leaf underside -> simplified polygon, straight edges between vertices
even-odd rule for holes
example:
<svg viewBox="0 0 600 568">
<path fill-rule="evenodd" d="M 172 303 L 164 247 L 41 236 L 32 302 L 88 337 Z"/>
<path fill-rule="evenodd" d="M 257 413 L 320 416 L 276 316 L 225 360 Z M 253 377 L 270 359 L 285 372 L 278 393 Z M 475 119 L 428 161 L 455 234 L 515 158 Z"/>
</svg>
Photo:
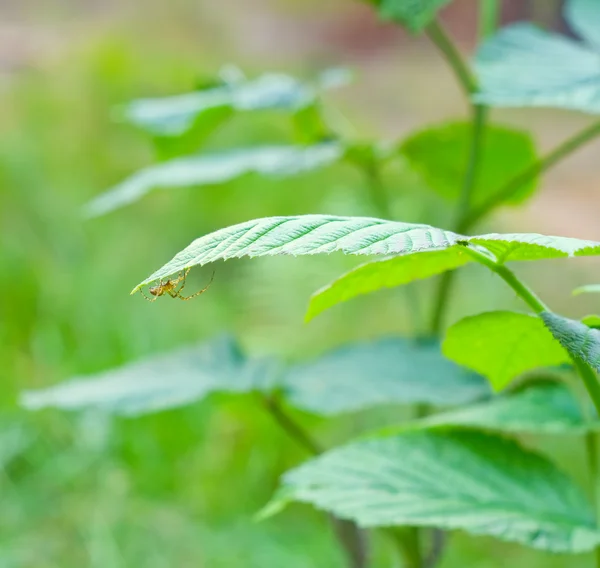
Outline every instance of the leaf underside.
<svg viewBox="0 0 600 568">
<path fill-rule="evenodd" d="M 331 451 L 285 474 L 282 489 L 265 511 L 267 515 L 276 512 L 292 501 L 309 503 L 340 518 L 353 520 L 363 527 L 421 526 L 463 530 L 476 535 L 487 535 L 552 552 L 582 552 L 594 549 L 600 537 L 595 525 L 594 514 L 583 493 L 549 461 L 539 455 L 526 451 L 513 441 L 475 431 L 417 431 L 391 437 L 359 441 Z"/>
</svg>

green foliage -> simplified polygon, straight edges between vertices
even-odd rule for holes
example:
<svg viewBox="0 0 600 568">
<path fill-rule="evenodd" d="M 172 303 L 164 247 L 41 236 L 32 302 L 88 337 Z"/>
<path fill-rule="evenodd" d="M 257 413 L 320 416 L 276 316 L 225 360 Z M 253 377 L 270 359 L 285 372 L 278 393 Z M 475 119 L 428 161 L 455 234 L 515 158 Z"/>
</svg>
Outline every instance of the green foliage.
<svg viewBox="0 0 600 568">
<path fill-rule="evenodd" d="M 592 367 L 598 372 L 600 372 L 600 330 L 591 328 L 583 323 L 560 316 L 549 312 L 544 312 L 542 317 L 546 325 L 553 335 L 560 343 L 572 356 L 582 360 Z"/>
<path fill-rule="evenodd" d="M 344 148 L 336 143 L 325 143 L 312 146 L 278 146 L 254 147 L 224 151 L 219 153 L 209 153 L 175 159 L 145 168 L 123 182 L 96 197 L 85 206 L 86 217 L 94 217 L 102 215 L 140 199 L 155 188 L 167 188 L 221 184 L 250 173 L 254 173 L 267 177 L 279 179 L 296 175 L 325 166 L 339 160 L 344 154 Z"/>
<path fill-rule="evenodd" d="M 593 513 L 582 492 L 547 459 L 521 448 L 517 443 L 496 436 L 467 431 L 441 432 L 420 431 L 386 438 L 359 441 L 331 451 L 285 474 L 282 489 L 265 511 L 264 516 L 276 512 L 292 501 L 305 502 L 366 527 L 387 527 L 397 525 L 430 526 L 448 529 L 460 529 L 476 535 L 491 535 L 503 540 L 517 542 L 536 548 L 556 552 L 581 552 L 593 549 L 600 540 Z"/>
<path fill-rule="evenodd" d="M 262 218 L 234 225 L 197 239 L 165 265 L 135 287 L 133 293 L 149 283 L 169 276 L 189 267 L 232 258 L 280 255 L 313 255 L 340 251 L 346 254 L 361 255 L 404 255 L 439 250 L 446 250 L 469 243 L 485 247 L 496 256 L 499 263 L 516 260 L 533 260 L 574 256 L 592 256 L 600 254 L 600 243 L 564 237 L 556 237 L 533 234 L 495 234 L 467 237 L 426 225 L 405 223 L 372 218 L 354 217 L 340 217 L 325 215 L 307 215 L 299 216 Z"/>
<path fill-rule="evenodd" d="M 541 381 L 528 384 L 515 392 L 508 392 L 479 403 L 429 416 L 407 424 L 382 429 L 373 434 L 378 436 L 395 434 L 414 429 L 445 429 L 449 427 L 475 428 L 493 431 L 511 433 L 521 432 L 539 434 L 568 434 L 577 435 L 600 430 L 600 421 L 587 419 L 576 398 L 565 385 L 552 381 Z"/>
<path fill-rule="evenodd" d="M 467 317 L 459 321 L 448 329 L 442 347 L 443 353 L 452 360 L 486 376 L 495 390 L 501 390 L 522 374 L 541 367 L 557 366 L 569 362 L 568 356 L 544 326 L 544 322 L 536 316 L 511 311 L 494 311 Z"/>
<path fill-rule="evenodd" d="M 400 150 L 414 170 L 420 175 L 427 186 L 448 200 L 457 201 L 462 191 L 463 182 L 468 163 L 473 129 L 472 124 L 465 122 L 451 122 L 422 130 L 410 135 L 401 145 Z M 472 195 L 472 202 L 474 206 L 485 202 L 509 181 L 536 162 L 537 156 L 534 142 L 531 136 L 523 131 L 492 124 L 486 126 L 481 147 L 481 157 L 476 174 L 476 178 Z M 519 204 L 532 195 L 537 185 L 535 177 L 523 184 L 515 194 L 507 201 L 511 204 Z"/>
<path fill-rule="evenodd" d="M 565 108 L 596 114 L 600 113 L 600 79 L 597 63 L 600 52 L 600 10 L 595 0 L 570 0 L 566 6 L 565 17 L 571 25 L 589 44 L 580 43 L 563 36 L 543 31 L 531 24 L 520 23 L 504 28 L 480 47 L 475 60 L 475 66 L 482 91 L 475 96 L 476 101 L 496 107 L 535 106 Z"/>
<path fill-rule="evenodd" d="M 226 117 L 238 112 L 274 109 L 296 112 L 313 104 L 321 89 L 333 87 L 347 82 L 349 75 L 341 70 L 332 70 L 325 73 L 313 84 L 301 82 L 291 76 L 280 74 L 266 74 L 254 79 L 247 79 L 238 76 L 220 85 L 181 95 L 160 98 L 135 100 L 118 111 L 123 119 L 156 135 L 165 136 L 179 136 L 195 126 L 201 121 L 213 121 L 216 113 L 225 113 Z"/>
<path fill-rule="evenodd" d="M 374 4 L 381 18 L 399 23 L 406 27 L 413 32 L 421 32 L 434 18 L 439 9 L 452 1 L 450 0 L 366 0 Z"/>
<path fill-rule="evenodd" d="M 72 410 L 92 408 L 124 416 L 137 416 L 184 406 L 198 401 L 215 392 L 234 393 L 260 392 L 268 394 L 280 391 L 290 405 L 314 414 L 330 416 L 387 404 L 426 403 L 435 406 L 453 406 L 489 396 L 489 388 L 483 378 L 460 368 L 442 356 L 437 342 L 422 342 L 398 338 L 387 338 L 372 342 L 349 344 L 308 362 L 285 366 L 274 358 L 260 359 L 244 356 L 236 341 L 229 337 L 221 337 L 202 344 L 136 362 L 86 378 L 79 377 L 52 387 L 23 393 L 21 400 L 24 407 L 33 410 L 50 407 Z"/>
<path fill-rule="evenodd" d="M 298 408 L 322 415 L 333 415 L 379 405 L 424 403 L 434 406 L 450 406 L 463 404 L 488 396 L 490 390 L 482 377 L 464 370 L 442 356 L 437 342 L 412 340 L 399 338 L 384 338 L 371 342 L 346 345 L 312 361 L 293 366 L 284 373 L 283 384 L 287 401 Z"/>
<path fill-rule="evenodd" d="M 454 247 L 449 249 L 418 254 L 410 254 L 382 259 L 365 263 L 353 269 L 319 290 L 311 296 L 305 320 L 309 321 L 321 313 L 338 304 L 349 300 L 361 295 L 377 291 L 383 288 L 390 288 L 409 283 L 415 280 L 424 279 L 446 271 L 455 269 L 473 260 L 460 247 Z"/>
</svg>

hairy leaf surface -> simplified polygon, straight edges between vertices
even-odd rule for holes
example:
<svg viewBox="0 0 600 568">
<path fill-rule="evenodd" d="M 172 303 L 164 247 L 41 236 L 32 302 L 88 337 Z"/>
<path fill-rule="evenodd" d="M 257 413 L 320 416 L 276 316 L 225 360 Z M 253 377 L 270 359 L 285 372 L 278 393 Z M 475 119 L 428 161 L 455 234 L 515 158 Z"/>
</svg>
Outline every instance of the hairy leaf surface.
<svg viewBox="0 0 600 568">
<path fill-rule="evenodd" d="M 428 128 L 411 135 L 402 143 L 400 150 L 411 166 L 421 177 L 427 186 L 448 200 L 457 201 L 461 193 L 468 162 L 472 135 L 472 124 L 465 122 L 452 122 Z M 487 125 L 484 134 L 481 159 L 478 167 L 472 198 L 474 205 L 484 202 L 500 188 L 513 178 L 536 162 L 536 151 L 534 141 L 528 133 L 510 128 L 496 125 Z M 508 201 L 513 204 L 522 202 L 534 192 L 538 180 L 534 178 L 524 184 L 516 194 Z"/>
<path fill-rule="evenodd" d="M 276 512 L 292 501 L 309 503 L 342 518 L 353 520 L 363 527 L 387 527 L 397 525 L 425 526 L 446 529 L 460 529 L 476 535 L 487 535 L 552 552 L 581 552 L 593 549 L 600 539 L 591 507 L 580 489 L 548 460 L 519 446 L 516 442 L 492 435 L 471 431 L 436 432 L 418 431 L 392 437 L 359 441 L 331 451 L 285 474 L 281 491 L 264 511 L 265 516 Z"/>
<path fill-rule="evenodd" d="M 151 166 L 141 170 L 121 183 L 92 199 L 85 207 L 86 216 L 93 217 L 102 215 L 139 200 L 154 189 L 198 186 L 223 183 L 250 173 L 255 173 L 266 177 L 279 178 L 290 177 L 334 163 L 343 157 L 345 151 L 341 145 L 334 143 L 327 143 L 311 146 L 273 146 L 245 148 L 178 158 Z"/>
<path fill-rule="evenodd" d="M 590 256 L 600 254 L 600 243 L 572 238 L 547 236 L 535 234 L 495 234 L 467 237 L 426 225 L 406 223 L 361 217 L 341 217 L 325 215 L 306 215 L 302 216 L 260 218 L 228 227 L 198 238 L 166 264 L 134 288 L 133 293 L 149 283 L 174 274 L 186 268 L 232 258 L 281 255 L 301 255 L 328 254 L 337 251 L 355 255 L 405 255 L 444 250 L 471 243 L 485 247 L 498 256 L 499 261 L 528 260 L 574 256 Z M 419 270 L 414 269 L 415 276 L 405 282 L 418 277 Z M 454 251 L 446 253 L 454 255 Z"/>
<path fill-rule="evenodd" d="M 573 356 L 581 359 L 591 366 L 598 372 L 600 372 L 600 330 L 592 328 L 579 321 L 573 320 L 548 312 L 541 315 L 546 325 L 552 334 L 569 353 Z"/>
<path fill-rule="evenodd" d="M 526 372 L 542 367 L 557 366 L 569 362 L 569 357 L 544 326 L 544 322 L 539 317 L 522 313 L 506 311 L 494 311 L 464 318 L 448 329 L 443 344 L 443 353 L 450 359 L 487 377 L 495 390 L 501 390 L 516 378 Z"/>
</svg>

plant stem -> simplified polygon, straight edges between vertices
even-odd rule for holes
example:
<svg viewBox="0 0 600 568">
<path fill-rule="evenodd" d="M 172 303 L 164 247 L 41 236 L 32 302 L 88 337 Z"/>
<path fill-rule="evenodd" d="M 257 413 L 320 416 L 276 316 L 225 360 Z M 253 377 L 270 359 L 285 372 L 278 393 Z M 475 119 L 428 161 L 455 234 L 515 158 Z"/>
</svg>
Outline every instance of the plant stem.
<svg viewBox="0 0 600 568">
<path fill-rule="evenodd" d="M 478 31 L 480 40 L 485 39 L 493 34 L 497 28 L 500 17 L 500 0 L 480 0 L 479 5 L 479 22 Z"/>
<path fill-rule="evenodd" d="M 510 180 L 493 195 L 481 204 L 466 214 L 457 227 L 457 232 L 461 233 L 467 231 L 495 208 L 499 204 L 511 198 L 521 187 L 552 167 L 588 142 L 600 135 L 600 122 L 596 122 L 585 128 L 563 142 L 540 160 Z"/>
<path fill-rule="evenodd" d="M 598 493 L 598 460 L 597 437 L 595 432 L 591 431 L 586 434 L 585 443 L 586 441 L 586 451 L 588 463 L 588 468 L 590 489 L 594 510 L 598 512 L 599 508 Z M 595 555 L 596 567 L 600 568 L 600 547 L 595 548 Z"/>
<path fill-rule="evenodd" d="M 436 45 L 447 61 L 468 98 L 477 91 L 477 83 L 473 76 L 471 71 L 465 62 L 460 52 L 439 21 L 435 20 L 426 28 L 426 32 L 431 41 Z"/>
<path fill-rule="evenodd" d="M 354 522 L 337 518 L 329 513 L 329 518 L 336 536 L 347 557 L 349 568 L 367 568 L 367 549 L 366 534 Z M 309 453 L 316 456 L 322 453 L 320 446 L 312 439 L 308 433 L 287 414 L 275 396 L 263 396 L 264 407 L 288 436 Z"/>
</svg>

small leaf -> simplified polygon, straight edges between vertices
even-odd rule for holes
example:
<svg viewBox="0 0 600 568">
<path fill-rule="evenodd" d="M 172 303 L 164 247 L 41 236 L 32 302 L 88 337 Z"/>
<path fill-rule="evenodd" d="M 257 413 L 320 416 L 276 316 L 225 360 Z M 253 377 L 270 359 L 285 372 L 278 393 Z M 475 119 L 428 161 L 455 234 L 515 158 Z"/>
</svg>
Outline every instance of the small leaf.
<svg viewBox="0 0 600 568">
<path fill-rule="evenodd" d="M 439 9 L 452 1 L 450 0 L 366 0 L 376 6 L 379 16 L 383 19 L 393 21 L 401 24 L 413 32 L 420 32 L 434 19 Z"/>
<path fill-rule="evenodd" d="M 498 256 L 500 262 L 574 256 L 600 255 L 600 243 L 577 239 L 530 234 L 495 234 L 467 237 L 426 225 L 405 223 L 365 217 L 339 217 L 324 215 L 306 215 L 301 216 L 261 218 L 225 228 L 197 239 L 165 265 L 134 288 L 133 293 L 149 283 L 174 274 L 189 267 L 232 258 L 280 255 L 300 255 L 327 254 L 337 251 L 355 255 L 405 255 L 450 249 L 472 243 L 485 247 Z M 439 255 L 438 260 L 442 260 L 445 256 Z M 446 254 L 454 255 L 454 250 Z"/>
<path fill-rule="evenodd" d="M 501 390 L 516 378 L 526 372 L 542 367 L 557 366 L 569 362 L 568 356 L 544 326 L 544 322 L 536 316 L 511 311 L 494 311 L 464 318 L 449 328 L 442 346 L 443 353 L 450 359 L 487 377 L 495 390 Z"/>
<path fill-rule="evenodd" d="M 580 434 L 600 430 L 600 420 L 587 421 L 577 400 L 566 386 L 555 381 L 530 384 L 516 392 L 499 395 L 483 402 L 429 416 L 411 423 L 388 427 L 375 432 L 372 436 L 392 435 L 413 429 L 432 429 L 454 427 L 475 428 L 501 432 L 522 432 L 538 434 Z"/>
<path fill-rule="evenodd" d="M 392 257 L 365 263 L 346 273 L 333 282 L 314 293 L 311 297 L 305 321 L 309 321 L 329 308 L 363 294 L 367 294 L 385 288 L 390 288 L 398 286 L 420 279 L 428 278 L 437 274 L 463 266 L 473 260 L 461 247 L 454 247 L 446 250 Z"/>
<path fill-rule="evenodd" d="M 385 404 L 402 404 L 425 403 L 437 406 L 449 406 L 467 403 L 488 396 L 490 392 L 487 383 L 481 376 L 466 371 L 443 357 L 438 343 L 430 341 L 417 341 L 399 338 L 384 338 L 376 341 L 346 345 L 312 361 L 293 366 L 284 372 L 282 383 L 286 400 L 295 407 L 321 415 L 333 415 Z"/>
<path fill-rule="evenodd" d="M 552 334 L 571 355 L 582 360 L 591 366 L 598 372 L 600 372 L 600 330 L 594 329 L 589 327 L 583 323 L 560 316 L 549 312 L 545 312 L 542 317 L 546 325 Z"/>
<path fill-rule="evenodd" d="M 564 16 L 573 30 L 592 46 L 600 50 L 600 3 L 596 0 L 567 0 L 565 7 Z"/>
<path fill-rule="evenodd" d="M 600 316 L 598 315 L 587 315 L 581 319 L 582 323 L 586 325 L 591 328 L 598 329 L 600 329 Z"/>
<path fill-rule="evenodd" d="M 520 23 L 505 28 L 483 44 L 476 55 L 475 66 L 481 90 L 474 98 L 476 102 L 498 107 L 553 107 L 577 110 L 593 114 L 600 114 L 600 73 L 598 69 L 598 60 L 600 53 L 583 44 L 559 35 L 545 32 L 530 24 Z M 585 28 L 600 29 L 600 21 L 593 21 L 590 17 Z M 583 5 L 583 0 L 579 0 L 570 6 Z M 593 15 L 591 10 L 588 15 L 593 16 L 599 11 L 595 8 Z"/>
<path fill-rule="evenodd" d="M 402 143 L 400 150 L 412 168 L 420 175 L 427 186 L 448 200 L 456 201 L 460 196 L 468 161 L 472 135 L 472 124 L 464 122 L 452 122 L 426 129 L 413 134 Z M 513 178 L 536 162 L 537 156 L 534 141 L 528 133 L 510 128 L 496 125 L 488 125 L 485 130 L 482 147 L 482 155 L 478 169 L 472 199 L 475 205 L 482 203 Z M 529 198 L 537 186 L 537 179 L 532 179 L 527 183 L 508 201 L 512 204 L 518 204 Z"/>
<path fill-rule="evenodd" d="M 303 83 L 289 76 L 281 74 L 266 74 L 251 80 L 238 80 L 214 87 L 186 94 L 168 97 L 136 100 L 119 110 L 119 114 L 122 118 L 156 135 L 165 136 L 180 136 L 201 120 L 204 114 L 217 109 L 229 110 L 238 112 L 271 109 L 280 109 L 294 112 L 314 103 L 320 90 L 337 86 L 348 80 L 349 73 L 325 74 L 315 84 Z"/>
<path fill-rule="evenodd" d="M 30 410 L 52 407 L 68 410 L 95 408 L 111 413 L 129 416 L 135 416 L 183 406 L 202 399 L 213 391 L 246 392 L 253 390 L 264 390 L 273 376 L 273 369 L 261 360 L 249 365 L 241 354 L 237 345 L 231 338 L 221 337 L 201 345 L 184 348 L 168 354 L 142 360 L 86 378 L 79 377 L 49 388 L 26 392 L 22 395 L 21 404 Z"/>
<path fill-rule="evenodd" d="M 331 451 L 285 474 L 282 491 L 270 506 L 274 511 L 292 500 L 311 504 L 340 518 L 354 520 L 362 527 L 385 527 L 401 525 L 436 527 L 447 530 L 460 529 L 475 535 L 488 535 L 547 551 L 576 553 L 592 550 L 600 541 L 600 534 L 596 528 L 593 511 L 581 490 L 566 476 L 544 457 L 525 450 L 513 441 L 475 431 L 435 432 L 419 431 L 386 438 L 359 441 Z"/>
<path fill-rule="evenodd" d="M 573 290 L 573 295 L 576 296 L 589 293 L 600 293 L 600 284 L 590 284 L 592 285 L 587 285 L 579 287 Z"/>
<path fill-rule="evenodd" d="M 165 162 L 143 169 L 121 183 L 96 197 L 85 206 L 86 217 L 96 217 L 139 200 L 152 190 L 159 187 L 166 188 L 220 184 L 250 173 L 255 173 L 266 177 L 283 178 L 320 168 L 340 160 L 344 154 L 343 147 L 335 143 L 326 143 L 312 146 L 275 146 L 244 148 L 215 153 L 179 158 Z"/>
</svg>

